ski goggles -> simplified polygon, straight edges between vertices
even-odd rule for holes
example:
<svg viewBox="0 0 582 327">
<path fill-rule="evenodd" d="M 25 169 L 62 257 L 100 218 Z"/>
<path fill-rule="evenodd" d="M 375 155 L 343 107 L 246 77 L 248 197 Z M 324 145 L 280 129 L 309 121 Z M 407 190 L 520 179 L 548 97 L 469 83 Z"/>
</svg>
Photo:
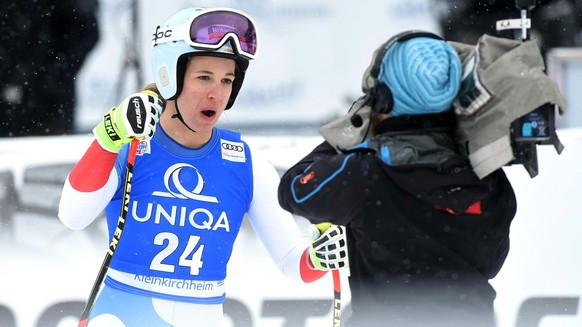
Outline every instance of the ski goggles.
<svg viewBox="0 0 582 327">
<path fill-rule="evenodd" d="M 173 26 L 163 27 L 158 26 L 153 35 L 152 46 L 163 43 L 175 41 L 182 41 L 194 48 L 200 50 L 216 50 L 222 47 L 227 41 L 232 40 L 238 54 L 249 59 L 254 59 L 257 53 L 257 35 L 255 25 L 252 19 L 242 12 L 231 9 L 221 8 L 211 8 L 201 10 L 193 14 L 185 24 Z"/>
</svg>

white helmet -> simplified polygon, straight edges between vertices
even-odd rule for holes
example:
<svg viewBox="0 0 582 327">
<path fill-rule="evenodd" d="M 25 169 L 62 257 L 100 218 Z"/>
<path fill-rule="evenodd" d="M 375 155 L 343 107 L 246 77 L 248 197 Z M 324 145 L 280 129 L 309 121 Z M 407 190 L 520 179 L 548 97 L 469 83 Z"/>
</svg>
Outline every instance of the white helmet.
<svg viewBox="0 0 582 327">
<path fill-rule="evenodd" d="M 163 25 L 157 27 L 153 33 L 152 46 L 152 66 L 155 83 L 164 99 L 171 100 L 180 95 L 183 82 L 187 60 L 193 55 L 217 56 L 233 59 L 237 62 L 232 91 L 226 109 L 231 108 L 242 85 L 245 73 L 250 60 L 254 59 L 257 53 L 257 34 L 254 23 L 250 17 L 244 13 L 236 10 L 225 8 L 187 8 L 171 16 Z"/>
</svg>

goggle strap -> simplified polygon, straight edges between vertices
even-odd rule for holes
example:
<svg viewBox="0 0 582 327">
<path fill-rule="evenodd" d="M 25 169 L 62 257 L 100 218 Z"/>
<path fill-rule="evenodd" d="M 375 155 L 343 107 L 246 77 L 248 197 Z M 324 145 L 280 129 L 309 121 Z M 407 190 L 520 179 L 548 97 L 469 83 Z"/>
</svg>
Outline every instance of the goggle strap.
<svg viewBox="0 0 582 327">
<path fill-rule="evenodd" d="M 176 41 L 183 41 L 186 37 L 185 32 L 189 30 L 183 24 L 178 26 L 166 27 L 162 27 L 158 26 L 152 36 L 152 45 Z"/>
</svg>

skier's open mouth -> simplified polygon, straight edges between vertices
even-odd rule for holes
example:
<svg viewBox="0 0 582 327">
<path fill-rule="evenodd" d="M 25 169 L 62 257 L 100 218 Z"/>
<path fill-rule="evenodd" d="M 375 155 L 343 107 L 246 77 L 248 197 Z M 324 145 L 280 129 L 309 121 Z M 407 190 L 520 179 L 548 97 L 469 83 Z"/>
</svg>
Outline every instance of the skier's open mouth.
<svg viewBox="0 0 582 327">
<path fill-rule="evenodd" d="M 216 112 L 212 110 L 203 110 L 202 113 L 204 115 L 207 117 L 211 118 L 212 117 L 216 114 Z"/>
</svg>

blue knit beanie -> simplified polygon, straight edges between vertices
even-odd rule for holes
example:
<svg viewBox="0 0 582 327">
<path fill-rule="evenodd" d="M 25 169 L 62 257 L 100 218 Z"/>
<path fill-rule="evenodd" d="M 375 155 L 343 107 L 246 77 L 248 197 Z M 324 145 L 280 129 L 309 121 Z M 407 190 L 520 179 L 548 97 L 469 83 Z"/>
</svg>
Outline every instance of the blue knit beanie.
<svg viewBox="0 0 582 327">
<path fill-rule="evenodd" d="M 445 41 L 424 37 L 416 37 L 403 42 L 397 42 L 390 47 L 382 60 L 378 80 L 389 87 L 393 96 L 393 107 L 391 112 L 392 116 L 423 114 L 440 113 L 449 110 L 460 89 L 462 69 L 459 56 L 455 50 Z"/>
</svg>

